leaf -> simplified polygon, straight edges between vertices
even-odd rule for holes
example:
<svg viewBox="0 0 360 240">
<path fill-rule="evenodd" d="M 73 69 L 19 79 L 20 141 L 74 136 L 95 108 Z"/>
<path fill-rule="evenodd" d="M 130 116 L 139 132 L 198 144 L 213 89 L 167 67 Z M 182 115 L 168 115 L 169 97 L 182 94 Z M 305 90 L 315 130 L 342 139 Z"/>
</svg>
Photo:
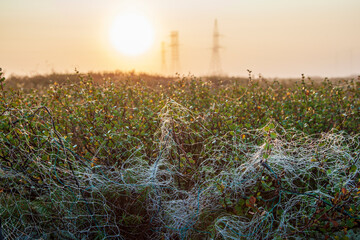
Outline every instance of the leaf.
<svg viewBox="0 0 360 240">
<path fill-rule="evenodd" d="M 226 187 L 222 184 L 220 185 L 217 186 L 217 187 L 220 192 L 223 193 L 223 192 L 225 188 Z"/>
<path fill-rule="evenodd" d="M 339 225 L 339 223 L 334 220 L 330 219 L 330 220 L 334 227 L 338 227 Z"/>
<path fill-rule="evenodd" d="M 249 199 L 249 203 L 251 207 L 254 207 L 256 200 L 257 199 L 253 196 L 252 195 Z"/>
<path fill-rule="evenodd" d="M 243 205 L 245 204 L 245 201 L 242 199 L 241 198 L 235 206 L 235 210 L 237 215 L 238 215 L 242 214 L 244 207 Z"/>
<path fill-rule="evenodd" d="M 277 136 L 278 135 L 274 132 L 271 132 L 270 135 L 272 139 L 275 139 Z"/>
<path fill-rule="evenodd" d="M 357 169 L 356 165 L 352 165 L 350 169 L 350 172 L 354 173 L 354 171 L 355 173 Z"/>
</svg>

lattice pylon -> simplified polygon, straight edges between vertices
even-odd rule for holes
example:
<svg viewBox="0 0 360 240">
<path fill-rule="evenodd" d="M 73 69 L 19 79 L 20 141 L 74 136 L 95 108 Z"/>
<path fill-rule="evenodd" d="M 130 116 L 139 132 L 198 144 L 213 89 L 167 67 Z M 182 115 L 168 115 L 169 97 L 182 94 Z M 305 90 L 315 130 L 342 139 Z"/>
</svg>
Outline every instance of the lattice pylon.
<svg viewBox="0 0 360 240">
<path fill-rule="evenodd" d="M 179 51 L 179 36 L 178 31 L 172 31 L 170 35 L 171 41 L 170 45 L 171 51 L 171 71 L 172 73 L 179 72 L 180 70 Z"/>
<path fill-rule="evenodd" d="M 218 76 L 223 74 L 220 57 L 220 49 L 222 48 L 220 45 L 219 41 L 220 35 L 218 29 L 218 25 L 217 20 L 216 18 L 214 24 L 213 39 L 212 54 L 211 58 L 210 67 L 209 71 L 210 75 Z"/>
</svg>

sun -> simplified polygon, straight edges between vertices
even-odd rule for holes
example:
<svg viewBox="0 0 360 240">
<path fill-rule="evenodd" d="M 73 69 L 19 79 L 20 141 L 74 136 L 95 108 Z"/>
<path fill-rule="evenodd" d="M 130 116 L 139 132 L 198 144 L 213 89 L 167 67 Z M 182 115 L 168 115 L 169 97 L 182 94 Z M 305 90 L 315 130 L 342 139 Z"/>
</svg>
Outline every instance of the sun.
<svg viewBox="0 0 360 240">
<path fill-rule="evenodd" d="M 150 48 L 153 43 L 154 39 L 154 33 L 153 28 L 149 22 L 144 16 L 138 14 L 132 13 L 121 15 L 116 17 L 111 27 L 109 37 L 111 43 L 115 49 L 125 55 L 132 56 L 136 56 L 141 54 L 145 52 Z"/>
</svg>

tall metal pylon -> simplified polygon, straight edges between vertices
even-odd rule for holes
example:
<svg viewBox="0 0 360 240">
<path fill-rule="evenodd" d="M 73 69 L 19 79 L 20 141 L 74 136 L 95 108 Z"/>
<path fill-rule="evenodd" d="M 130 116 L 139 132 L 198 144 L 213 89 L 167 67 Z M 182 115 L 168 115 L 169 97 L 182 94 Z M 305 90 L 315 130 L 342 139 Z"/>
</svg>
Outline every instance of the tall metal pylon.
<svg viewBox="0 0 360 240">
<path fill-rule="evenodd" d="M 162 74 L 166 74 L 167 73 L 166 60 L 166 44 L 163 40 L 161 43 L 161 72 Z"/>
<path fill-rule="evenodd" d="M 221 66 L 220 55 L 220 51 L 218 51 L 222 48 L 220 45 L 219 41 L 220 35 L 218 30 L 218 26 L 217 19 L 215 19 L 214 26 L 213 37 L 212 56 L 211 55 L 210 69 L 209 73 L 214 76 L 218 76 L 223 74 L 223 71 Z"/>
<path fill-rule="evenodd" d="M 170 44 L 171 52 L 171 72 L 173 73 L 178 72 L 180 71 L 179 52 L 179 36 L 178 31 L 172 31 L 170 35 L 171 40 Z"/>
</svg>

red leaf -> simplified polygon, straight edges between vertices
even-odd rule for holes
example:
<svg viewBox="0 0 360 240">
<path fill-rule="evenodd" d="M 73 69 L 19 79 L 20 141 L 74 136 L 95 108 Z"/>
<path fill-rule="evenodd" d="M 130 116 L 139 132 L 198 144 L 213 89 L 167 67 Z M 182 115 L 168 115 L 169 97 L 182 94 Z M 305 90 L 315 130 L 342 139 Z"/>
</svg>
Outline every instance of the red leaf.
<svg viewBox="0 0 360 240">
<path fill-rule="evenodd" d="M 256 200 L 257 199 L 253 196 L 251 196 L 249 200 L 250 205 L 253 207 L 254 207 Z"/>
<path fill-rule="evenodd" d="M 335 221 L 330 219 L 331 223 L 335 226 L 333 227 L 338 227 L 339 225 L 340 224 Z"/>
</svg>

